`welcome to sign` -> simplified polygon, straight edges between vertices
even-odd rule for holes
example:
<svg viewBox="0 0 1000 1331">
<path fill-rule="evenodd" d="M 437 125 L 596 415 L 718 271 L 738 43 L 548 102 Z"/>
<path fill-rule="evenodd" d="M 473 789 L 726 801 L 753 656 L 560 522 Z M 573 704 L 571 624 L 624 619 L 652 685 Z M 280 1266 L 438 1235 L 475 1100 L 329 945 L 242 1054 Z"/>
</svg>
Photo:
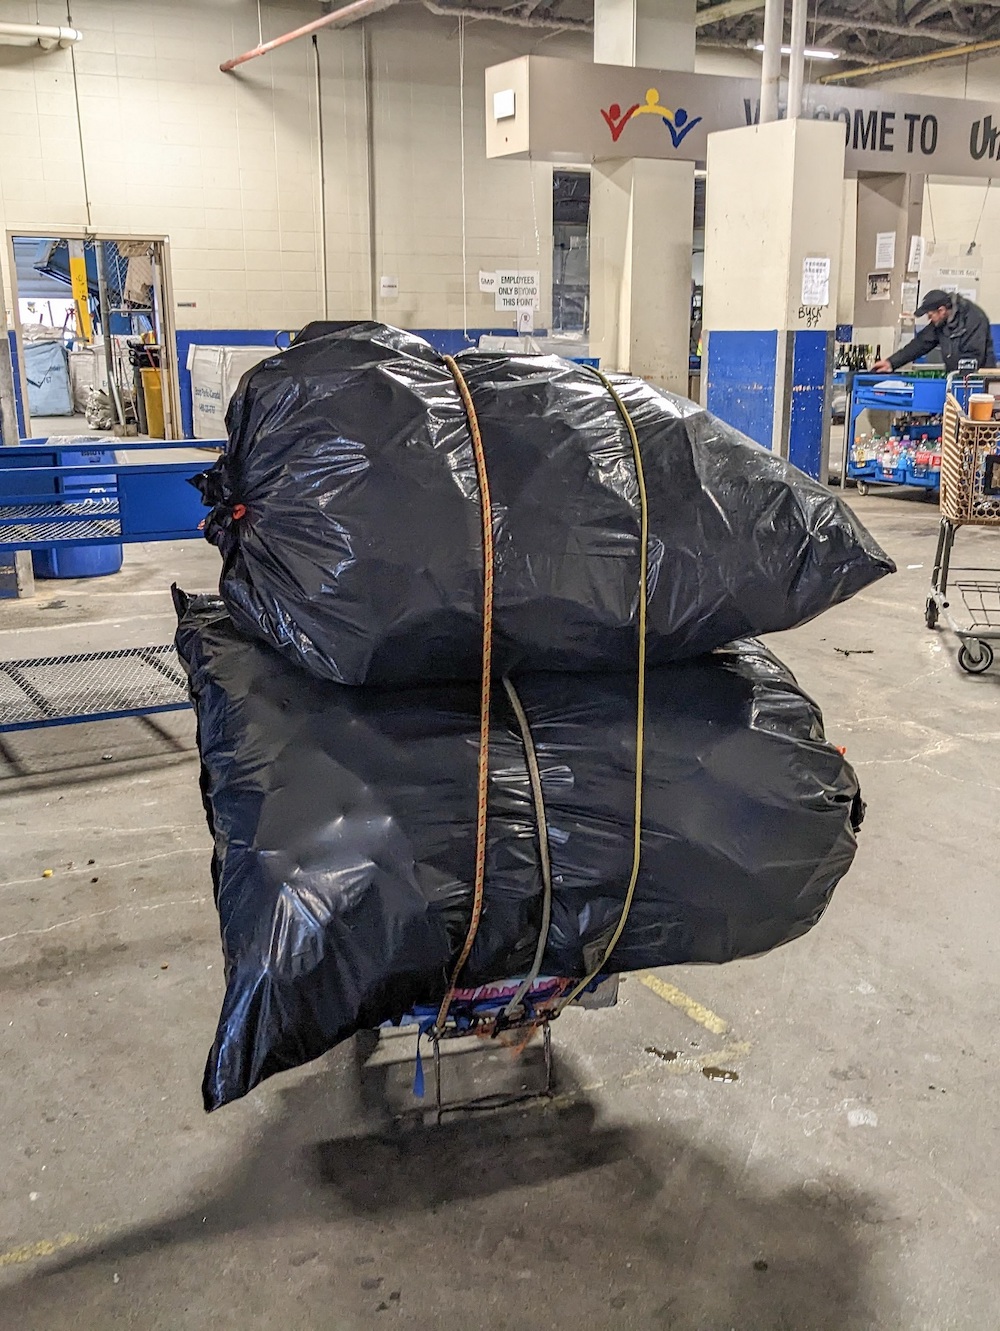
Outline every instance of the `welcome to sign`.
<svg viewBox="0 0 1000 1331">
<path fill-rule="evenodd" d="M 487 156 L 524 156 L 577 162 L 631 157 L 705 161 L 709 133 L 755 124 L 759 115 L 759 82 L 752 79 L 585 63 L 548 57 L 528 56 L 486 70 Z M 1000 104 L 889 93 L 883 87 L 863 90 L 810 85 L 804 93 L 805 116 L 844 123 L 847 169 L 966 176 L 1000 177 Z"/>
</svg>

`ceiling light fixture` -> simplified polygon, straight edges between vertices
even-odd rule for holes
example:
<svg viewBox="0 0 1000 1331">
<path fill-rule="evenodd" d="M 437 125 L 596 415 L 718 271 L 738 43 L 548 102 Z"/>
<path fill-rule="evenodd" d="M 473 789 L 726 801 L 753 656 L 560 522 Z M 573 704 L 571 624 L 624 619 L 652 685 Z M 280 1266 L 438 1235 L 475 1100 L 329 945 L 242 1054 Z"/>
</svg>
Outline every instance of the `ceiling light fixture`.
<svg viewBox="0 0 1000 1331">
<path fill-rule="evenodd" d="M 819 60 L 835 60 L 840 59 L 842 55 L 841 51 L 823 48 L 811 48 L 807 47 L 804 51 L 805 58 Z M 756 52 L 763 52 L 765 48 L 763 42 L 751 42 L 747 45 Z M 782 55 L 789 56 L 792 48 L 788 45 L 782 45 L 781 50 Z"/>
</svg>

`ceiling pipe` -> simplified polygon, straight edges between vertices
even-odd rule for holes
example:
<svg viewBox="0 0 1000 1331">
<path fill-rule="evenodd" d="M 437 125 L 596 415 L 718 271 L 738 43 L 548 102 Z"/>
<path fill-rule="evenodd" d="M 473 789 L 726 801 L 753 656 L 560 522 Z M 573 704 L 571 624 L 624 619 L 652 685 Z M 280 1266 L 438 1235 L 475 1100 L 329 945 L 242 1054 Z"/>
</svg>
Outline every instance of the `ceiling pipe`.
<svg viewBox="0 0 1000 1331">
<path fill-rule="evenodd" d="M 887 61 L 824 76 L 817 80 L 822 84 L 839 83 L 845 81 L 944 60 L 962 58 L 983 52 L 1000 49 L 1000 39 L 994 39 L 916 56 Z"/>
<path fill-rule="evenodd" d="M 779 103 L 778 98 L 781 69 L 784 8 L 784 0 L 766 0 L 764 18 L 763 41 L 764 48 L 762 61 L 759 121 L 761 125 L 777 121 L 779 117 Z"/>
<path fill-rule="evenodd" d="M 738 51 L 747 54 L 748 50 L 746 39 L 733 39 L 713 38 L 698 42 L 699 49 L 708 50 L 714 49 Z M 879 57 L 855 53 L 851 53 L 851 55 L 842 57 L 843 60 L 853 62 L 868 62 L 873 64 L 879 62 Z M 824 45 L 818 41 L 818 45 Z"/>
<path fill-rule="evenodd" d="M 696 11 L 695 18 L 695 27 L 699 28 L 733 18 L 739 17 L 764 7 L 765 0 L 722 0 L 722 3 L 716 3 Z"/>
<path fill-rule="evenodd" d="M 240 65 L 272 51 L 292 41 L 329 27 L 344 27 L 395 6 L 399 0 L 353 0 L 353 2 L 298 28 L 262 44 L 255 48 L 222 63 L 219 67 L 221 72 L 230 72 Z"/>
<path fill-rule="evenodd" d="M 965 44 L 969 38 L 959 33 L 949 33 L 939 29 L 925 28 L 918 23 L 905 26 L 857 15 L 853 16 L 819 14 L 817 23 L 830 31 L 868 31 L 958 45 Z M 765 0 L 722 0 L 696 11 L 695 26 L 699 29 L 720 22 L 746 15 L 764 7 Z M 1000 0 L 979 0 L 987 8 L 1000 8 Z"/>
<path fill-rule="evenodd" d="M 790 39 L 790 52 L 788 70 L 787 118 L 791 120 L 800 118 L 802 114 L 805 65 L 807 10 L 807 0 L 792 0 Z"/>
<path fill-rule="evenodd" d="M 529 28 L 544 28 L 550 30 L 593 31 L 593 21 L 588 19 L 558 18 L 536 13 L 537 5 L 528 5 L 529 12 L 503 11 L 463 4 L 449 5 L 440 3 L 436 0 L 422 0 L 425 9 L 438 16 L 490 21 Z"/>
<path fill-rule="evenodd" d="M 7 22 L 0 22 L 0 43 L 29 46 L 37 43 L 44 50 L 69 47 L 83 39 L 83 33 L 73 27 L 53 26 Z"/>
<path fill-rule="evenodd" d="M 916 40 L 926 40 L 952 45 L 966 45 L 970 35 L 954 32 L 950 33 L 916 24 L 908 27 L 885 22 L 860 18 L 856 20 L 841 16 L 822 19 L 828 29 L 834 31 L 868 31 L 906 37 Z"/>
</svg>

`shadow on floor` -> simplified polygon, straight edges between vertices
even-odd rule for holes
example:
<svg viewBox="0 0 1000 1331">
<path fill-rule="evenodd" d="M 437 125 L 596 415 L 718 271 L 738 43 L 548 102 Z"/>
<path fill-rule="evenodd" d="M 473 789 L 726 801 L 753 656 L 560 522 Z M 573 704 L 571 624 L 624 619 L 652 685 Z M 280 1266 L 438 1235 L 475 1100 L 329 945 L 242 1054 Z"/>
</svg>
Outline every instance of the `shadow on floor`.
<svg viewBox="0 0 1000 1331">
<path fill-rule="evenodd" d="M 280 1112 L 230 1175 L 193 1197 L 190 1208 L 42 1264 L 0 1293 L 0 1324 L 24 1331 L 133 1326 L 145 1328 L 270 1327 L 358 1331 L 386 1321 L 431 1331 L 523 1331 L 527 1327 L 670 1328 L 677 1331 L 858 1331 L 899 1324 L 873 1274 L 881 1249 L 879 1201 L 827 1177 L 821 1196 L 781 1184 L 670 1123 L 668 1112 L 643 1118 L 635 1100 L 622 1092 L 611 1103 L 635 1121 L 605 1121 L 561 1055 L 559 1099 L 546 1107 L 447 1119 L 441 1127 L 402 1120 L 360 1123 L 355 1067 L 349 1049 L 329 1057 L 277 1093 Z"/>
</svg>

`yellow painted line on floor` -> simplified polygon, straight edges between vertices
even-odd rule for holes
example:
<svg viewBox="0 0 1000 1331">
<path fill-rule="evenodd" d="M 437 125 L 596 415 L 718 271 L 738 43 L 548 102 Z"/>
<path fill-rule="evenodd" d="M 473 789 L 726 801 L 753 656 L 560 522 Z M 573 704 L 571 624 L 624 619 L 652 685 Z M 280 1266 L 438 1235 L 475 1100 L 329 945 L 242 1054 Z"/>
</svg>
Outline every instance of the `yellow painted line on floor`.
<svg viewBox="0 0 1000 1331">
<path fill-rule="evenodd" d="M 730 1031 L 729 1023 L 706 1007 L 673 985 L 651 974 L 646 974 L 639 977 L 642 984 L 664 1001 L 675 1007 L 695 1022 L 714 1034 L 723 1035 Z"/>
<path fill-rule="evenodd" d="M 83 1243 L 94 1237 L 102 1231 L 104 1226 L 80 1233 L 65 1233 L 50 1239 L 45 1239 L 8 1250 L 0 1253 L 0 1269 L 30 1263 L 55 1254 L 63 1250 Z"/>
</svg>

